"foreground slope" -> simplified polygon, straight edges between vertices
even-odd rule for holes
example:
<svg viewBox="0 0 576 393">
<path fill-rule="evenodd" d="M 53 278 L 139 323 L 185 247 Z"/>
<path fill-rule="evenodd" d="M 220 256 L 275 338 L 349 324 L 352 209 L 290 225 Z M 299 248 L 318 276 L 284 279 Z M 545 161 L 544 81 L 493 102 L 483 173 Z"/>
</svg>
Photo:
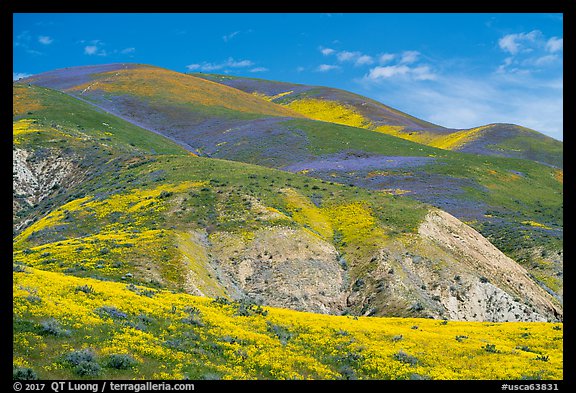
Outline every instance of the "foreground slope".
<svg viewBox="0 0 576 393">
<path fill-rule="evenodd" d="M 260 79 L 236 77 L 220 75 L 195 73 L 194 76 L 204 78 L 251 93 L 296 111 L 309 118 L 364 128 L 396 136 L 405 139 L 443 149 L 506 157 L 522 158 L 544 163 L 561 168 L 563 164 L 563 143 L 536 131 L 512 124 L 494 124 L 468 129 L 450 129 L 435 125 L 411 116 L 368 98 L 338 89 L 270 81 Z"/>
<path fill-rule="evenodd" d="M 491 323 L 442 321 L 413 318 L 376 318 L 321 315 L 212 299 L 149 289 L 144 287 L 77 277 L 18 266 L 14 273 L 14 376 L 35 375 L 42 379 L 367 379 L 563 379 L 562 325 L 546 323 Z"/>
<path fill-rule="evenodd" d="M 248 164 L 192 156 L 180 147 L 149 132 L 119 121 L 113 125 L 95 120 L 101 112 L 80 101 L 49 89 L 15 86 L 20 97 L 39 103 L 35 113 L 15 116 L 15 155 L 35 158 L 36 165 L 53 156 L 62 160 L 62 166 L 51 171 L 50 179 L 58 179 L 44 205 L 33 206 L 22 214 L 24 224 L 14 239 L 14 260 L 23 264 L 79 276 L 124 281 L 215 297 L 252 298 L 270 305 L 326 313 L 443 317 L 468 320 L 562 320 L 561 305 L 531 279 L 526 271 L 495 248 L 478 233 L 447 214 L 402 196 L 357 188 Z M 63 188 L 65 176 L 60 173 L 75 162 L 85 162 L 102 159 L 101 166 L 86 168 L 82 180 Z M 15 161 L 15 189 L 20 186 L 24 177 L 19 168 L 29 160 Z M 453 245 L 438 235 L 461 239 Z"/>
<path fill-rule="evenodd" d="M 61 89 L 142 127 L 164 135 L 197 154 L 255 164 L 303 174 L 320 179 L 408 196 L 439 207 L 474 227 L 510 257 L 520 262 L 546 290 L 561 299 L 563 292 L 563 216 L 562 212 L 563 170 L 529 160 L 462 153 L 428 146 L 360 127 L 371 128 L 376 116 L 367 123 L 365 117 L 338 104 L 328 105 L 331 114 L 339 114 L 341 123 L 353 124 L 357 127 L 299 118 L 295 110 L 266 100 L 283 103 L 295 94 L 312 94 L 310 88 L 303 86 L 286 95 L 285 84 L 242 78 L 205 76 L 219 79 L 250 92 L 263 84 L 263 93 L 258 97 L 215 83 L 150 66 L 122 64 L 118 65 L 70 68 L 36 76 L 29 82 Z M 486 127 L 474 134 L 479 137 L 466 145 L 458 145 L 469 133 L 448 131 L 396 114 L 429 133 L 443 134 L 452 148 L 474 149 L 475 143 L 490 147 L 491 139 L 482 138 L 502 126 Z M 498 149 L 511 153 L 533 146 L 531 160 L 549 161 L 547 157 L 558 157 L 555 152 L 545 155 L 536 143 L 520 137 L 505 140 Z M 189 86 L 191 90 L 202 88 L 205 96 L 219 98 L 208 105 L 202 95 L 191 95 L 181 86 Z M 244 100 L 251 99 L 249 112 L 237 110 L 238 101 Z M 380 131 L 392 132 L 395 126 L 384 124 Z M 217 86 L 228 89 L 224 95 L 213 91 Z M 320 105 L 316 113 L 326 113 L 324 106 Z"/>
</svg>

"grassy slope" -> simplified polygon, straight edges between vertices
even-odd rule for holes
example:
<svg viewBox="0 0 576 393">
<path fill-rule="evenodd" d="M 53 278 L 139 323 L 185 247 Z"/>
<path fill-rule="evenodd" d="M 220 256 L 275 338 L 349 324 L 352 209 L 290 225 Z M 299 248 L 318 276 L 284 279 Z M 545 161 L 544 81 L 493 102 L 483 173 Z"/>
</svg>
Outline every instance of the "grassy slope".
<svg viewBox="0 0 576 393">
<path fill-rule="evenodd" d="M 299 119 L 280 121 L 271 128 L 282 133 L 273 135 L 257 133 L 249 127 L 238 131 L 227 123 L 223 123 L 216 134 L 209 134 L 193 141 L 213 146 L 211 156 L 278 168 L 327 154 L 356 150 L 387 155 L 430 156 L 436 158 L 435 162 L 423 168 L 400 168 L 375 172 L 378 176 L 399 177 L 406 179 L 404 183 L 417 182 L 445 183 L 445 193 L 451 198 L 459 198 L 464 206 L 468 203 L 486 207 L 485 211 L 468 213 L 465 207 L 445 203 L 443 195 L 433 195 L 426 190 L 415 191 L 412 196 L 441 207 L 461 218 L 480 231 L 511 257 L 518 260 L 556 292 L 561 292 L 562 280 L 556 275 L 563 269 L 558 263 L 536 260 L 526 249 L 543 249 L 543 253 L 556 254 L 562 248 L 562 183 L 557 180 L 557 170 L 529 162 L 471 154 L 463 154 L 415 143 L 387 135 L 397 133 L 398 128 L 377 125 L 354 108 L 336 103 L 327 105 L 325 100 L 310 98 L 311 90 L 303 91 L 309 96 L 303 101 L 292 101 L 292 95 L 282 95 L 286 84 L 241 78 L 243 89 L 256 88 L 264 82 L 268 93 L 281 96 L 272 100 L 287 104 L 307 115 L 342 124 Z M 167 126 L 162 123 L 156 127 L 167 127 L 160 132 L 168 133 L 199 116 L 208 119 L 249 120 L 250 116 L 287 115 L 286 108 L 220 84 L 154 67 L 139 66 L 133 69 L 99 74 L 93 78 L 100 83 L 83 95 L 88 96 L 97 89 L 102 89 L 109 97 L 129 94 L 136 99 L 155 103 L 151 112 L 173 115 L 173 119 L 187 119 Z M 338 177 L 329 177 L 310 172 L 311 176 L 319 176 L 327 180 L 364 186 L 365 179 L 375 174 L 350 171 Z M 194 132 L 190 132 L 189 126 L 175 137 L 186 141 L 192 134 L 205 132 L 203 126 L 192 126 Z M 465 131 L 460 139 L 455 133 L 442 146 L 458 147 L 466 137 Z M 89 83 L 70 89 L 75 95 L 88 87 Z M 146 121 L 147 113 L 139 113 L 134 116 L 136 122 Z M 411 189 L 394 179 L 394 188 Z M 210 122 L 205 128 L 212 132 L 219 127 Z M 239 78 L 227 77 L 223 82 L 237 82 Z M 514 171 L 522 172 L 523 176 L 514 176 Z M 375 128 L 376 132 L 356 127 Z M 288 139 L 292 135 L 303 135 L 303 137 Z M 113 103 L 99 102 L 114 108 Z M 441 135 L 426 131 L 427 135 Z M 200 95 L 199 88 L 207 89 Z"/>
<path fill-rule="evenodd" d="M 331 317 L 269 309 L 269 316 L 233 316 L 240 305 L 218 306 L 205 299 L 157 290 L 161 287 L 174 290 L 182 289 L 182 269 L 177 236 L 187 229 L 238 232 L 249 238 L 254 231 L 272 225 L 307 227 L 319 236 L 334 237 L 333 227 L 353 246 L 372 240 L 366 236 L 397 236 L 405 231 L 413 232 L 428 208 L 405 199 L 251 165 L 194 157 L 170 141 L 93 110 L 89 106 L 53 91 L 31 87 L 21 92 L 28 102 L 36 102 L 35 111 L 17 110 L 16 123 L 30 117 L 38 131 L 15 134 L 19 148 L 36 149 L 54 145 L 64 153 L 69 148 L 103 168 L 74 189 L 61 192 L 62 206 L 44 214 L 15 239 L 15 262 L 29 272 L 15 272 L 14 364 L 19 367 L 31 367 L 43 378 L 77 378 L 79 372 L 64 360 L 67 353 L 84 347 L 94 347 L 105 378 L 216 378 L 349 378 L 518 378 L 522 377 L 561 378 L 559 341 L 543 343 L 542 338 L 553 327 L 549 324 L 493 324 L 488 332 L 486 325 L 473 323 L 440 325 L 438 321 Z M 131 354 L 138 363 L 127 371 L 105 367 L 111 353 Z M 281 213 L 271 218 L 258 217 L 250 198 L 258 198 L 266 208 Z M 461 357 L 459 353 L 473 354 L 466 366 L 447 370 L 444 362 Z M 497 357 L 512 363 L 506 370 L 486 367 Z M 523 345 L 550 357 L 548 361 L 534 360 L 537 354 L 514 348 Z M 412 367 L 410 357 L 393 358 L 401 350 L 416 357 L 420 363 Z M 481 349 L 487 343 L 496 344 L 497 354 Z M 318 226 L 317 213 L 329 223 Z M 460 342 L 454 339 L 456 334 L 470 336 Z M 315 208 L 311 201 L 322 201 L 322 209 Z M 74 113 L 74 121 L 61 113 Z M 125 277 L 125 283 L 106 282 L 120 280 Z M 449 344 L 453 352 L 444 351 Z"/>
<path fill-rule="evenodd" d="M 238 88 L 269 100 L 283 105 L 309 118 L 373 130 L 434 147 L 450 150 L 473 150 L 478 153 L 492 155 L 501 155 L 520 158 L 525 158 L 562 167 L 562 143 L 532 130 L 514 125 L 496 124 L 462 130 L 448 130 L 401 112 L 370 99 L 342 90 L 277 82 L 251 78 L 241 78 L 211 74 L 193 74 L 193 75 Z"/>
<path fill-rule="evenodd" d="M 43 379 L 105 378 L 110 379 L 326 379 L 562 379 L 562 326 L 545 323 L 496 323 L 442 322 L 436 320 L 407 318 L 380 318 L 329 316 L 269 308 L 243 307 L 239 303 L 225 304 L 208 299 L 162 291 L 141 292 L 145 288 L 81 278 L 29 268 L 14 273 L 14 363 L 16 367 L 31 368 Z M 91 366 L 75 366 L 67 360 L 69 353 L 91 348 L 95 356 L 89 362 Z M 112 355 L 126 355 L 134 362 L 110 365 Z"/>
</svg>

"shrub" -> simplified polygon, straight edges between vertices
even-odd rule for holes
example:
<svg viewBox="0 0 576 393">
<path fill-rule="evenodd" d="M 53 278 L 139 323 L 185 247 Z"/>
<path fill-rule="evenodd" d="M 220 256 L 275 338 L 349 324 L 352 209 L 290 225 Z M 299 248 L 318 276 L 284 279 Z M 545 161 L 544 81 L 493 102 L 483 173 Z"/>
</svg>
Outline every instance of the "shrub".
<svg viewBox="0 0 576 393">
<path fill-rule="evenodd" d="M 558 325 L 556 325 L 551 328 L 554 330 L 558 330 L 558 331 L 562 330 L 562 327 Z"/>
<path fill-rule="evenodd" d="M 285 327 L 272 323 L 269 321 L 266 322 L 267 326 L 267 331 L 273 333 L 279 339 L 282 344 L 282 345 L 286 345 L 289 339 L 290 340 L 293 336 L 293 334 Z"/>
<path fill-rule="evenodd" d="M 548 362 L 549 358 L 549 356 L 547 355 L 539 355 L 534 359 L 537 360 L 545 362 Z"/>
<path fill-rule="evenodd" d="M 125 313 L 112 306 L 103 306 L 95 310 L 97 314 L 101 316 L 102 317 L 108 317 L 114 320 L 125 319 L 129 316 Z"/>
<path fill-rule="evenodd" d="M 66 355 L 65 360 L 73 366 L 76 366 L 83 362 L 95 362 L 96 358 L 95 354 L 93 350 L 89 348 L 80 350 L 73 351 Z"/>
<path fill-rule="evenodd" d="M 459 342 L 463 342 L 465 338 L 466 340 L 468 337 L 469 336 L 462 335 L 458 335 L 454 338 Z"/>
<path fill-rule="evenodd" d="M 480 278 L 480 282 L 483 283 L 488 283 L 489 281 L 489 279 L 484 276 L 481 276 Z"/>
<path fill-rule="evenodd" d="M 92 286 L 88 285 L 80 285 L 82 286 L 77 286 L 75 289 L 75 293 L 79 292 L 83 292 L 87 294 L 95 294 L 95 292 Z"/>
<path fill-rule="evenodd" d="M 493 344 L 485 344 L 487 345 L 481 347 L 487 352 L 492 353 L 500 353 L 500 351 L 495 348 L 497 347 Z"/>
<path fill-rule="evenodd" d="M 415 366 L 419 364 L 421 362 L 415 356 L 407 354 L 407 353 L 401 350 L 400 351 L 393 355 L 393 358 L 398 361 L 407 364 L 411 366 Z"/>
<path fill-rule="evenodd" d="M 242 316 L 250 316 L 258 314 L 264 316 L 268 316 L 268 311 L 263 308 L 259 305 L 257 305 L 248 299 L 243 299 L 238 303 L 238 308 L 235 315 Z"/>
<path fill-rule="evenodd" d="M 33 304 L 38 304 L 42 302 L 42 300 L 40 296 L 33 294 L 31 294 L 26 297 L 26 300 Z"/>
<path fill-rule="evenodd" d="M 397 342 L 402 340 L 403 339 L 403 335 L 396 335 L 394 336 L 393 336 L 391 340 L 393 341 L 391 342 Z"/>
<path fill-rule="evenodd" d="M 125 354 L 110 354 L 106 361 L 106 367 L 115 369 L 124 370 L 134 367 L 137 363 L 135 359 L 131 355 Z"/>
<path fill-rule="evenodd" d="M 35 371 L 29 368 L 14 366 L 13 367 L 13 380 L 37 380 L 39 379 Z"/>
<path fill-rule="evenodd" d="M 63 328 L 61 326 L 55 319 L 49 319 L 51 320 L 44 321 L 41 323 L 42 331 L 43 333 L 53 335 L 59 337 L 66 337 L 70 336 L 70 331 Z"/>
<path fill-rule="evenodd" d="M 13 272 L 27 272 L 27 271 L 25 267 L 19 264 L 13 264 Z"/>
<path fill-rule="evenodd" d="M 74 372 L 78 375 L 80 376 L 95 377 L 99 375 L 101 371 L 101 368 L 99 364 L 95 362 L 82 362 L 75 366 L 74 368 Z"/>
<path fill-rule="evenodd" d="M 200 310 L 198 308 L 194 307 L 185 307 L 184 311 L 189 315 L 181 320 L 183 321 L 181 322 L 189 324 L 194 326 L 203 327 L 205 326 L 201 318 Z"/>
</svg>

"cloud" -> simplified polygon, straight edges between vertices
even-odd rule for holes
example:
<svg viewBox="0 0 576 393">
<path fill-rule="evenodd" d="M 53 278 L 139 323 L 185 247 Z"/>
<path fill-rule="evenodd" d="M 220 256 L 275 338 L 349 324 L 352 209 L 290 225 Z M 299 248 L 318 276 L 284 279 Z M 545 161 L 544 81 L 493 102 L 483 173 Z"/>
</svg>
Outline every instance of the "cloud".
<svg viewBox="0 0 576 393">
<path fill-rule="evenodd" d="M 360 55 L 356 60 L 355 65 L 358 66 L 366 65 L 370 65 L 374 63 L 374 61 L 372 57 L 368 55 Z"/>
<path fill-rule="evenodd" d="M 546 40 L 543 34 L 538 30 L 534 30 L 525 34 L 525 32 L 505 35 L 498 42 L 500 49 L 508 55 L 500 65 L 496 68 L 496 73 L 507 73 L 526 74 L 539 71 L 546 68 L 561 65 L 561 58 L 559 54 L 563 49 L 563 38 L 555 37 Z"/>
<path fill-rule="evenodd" d="M 410 71 L 410 67 L 403 65 L 396 65 L 394 66 L 378 66 L 370 70 L 366 77 L 368 79 L 372 80 L 376 80 L 390 78 L 397 75 L 407 75 Z"/>
<path fill-rule="evenodd" d="M 32 74 L 17 72 L 13 72 L 13 81 L 16 81 L 23 78 L 28 78 L 26 77 L 32 76 Z"/>
<path fill-rule="evenodd" d="M 356 80 L 370 91 L 378 92 L 370 96 L 386 104 L 422 119 L 443 126 L 453 128 L 470 128 L 497 122 L 518 124 L 547 134 L 559 140 L 563 140 L 563 101 L 562 97 L 563 85 L 561 77 L 551 80 L 528 74 L 499 74 L 493 73 L 481 78 L 463 75 L 436 75 L 435 79 L 423 84 L 414 78 L 394 78 L 380 79 L 377 83 L 364 79 Z M 426 74 L 424 69 L 421 74 Z"/>
<path fill-rule="evenodd" d="M 395 64 L 397 65 L 383 66 L 377 66 L 369 70 L 369 72 L 362 78 L 367 82 L 379 82 L 386 79 L 397 78 L 411 79 L 416 81 L 433 80 L 438 76 L 434 73 L 429 65 L 420 65 L 415 67 L 411 67 L 405 64 Z"/>
<path fill-rule="evenodd" d="M 553 37 L 546 42 L 546 50 L 551 53 L 553 53 L 558 52 L 563 50 L 563 38 Z"/>
<path fill-rule="evenodd" d="M 316 68 L 316 71 L 321 72 L 326 72 L 334 70 L 341 68 L 340 67 L 336 65 L 322 64 Z"/>
<path fill-rule="evenodd" d="M 36 56 L 40 55 L 44 55 L 44 53 L 30 47 L 32 40 L 32 36 L 29 31 L 23 31 L 17 35 L 14 40 L 13 45 L 15 47 L 21 48 L 23 50 L 27 53 Z"/>
<path fill-rule="evenodd" d="M 135 52 L 137 50 L 133 47 L 127 47 L 129 48 L 125 48 L 121 50 L 120 51 L 121 54 L 130 54 Z"/>
<path fill-rule="evenodd" d="M 327 56 L 335 53 L 336 51 L 334 49 L 328 48 L 321 48 L 320 51 L 323 55 Z"/>
<path fill-rule="evenodd" d="M 52 43 L 53 41 L 53 39 L 51 37 L 47 36 L 39 36 L 38 38 L 38 42 L 44 45 L 48 45 Z"/>
<path fill-rule="evenodd" d="M 262 67 L 256 67 L 249 70 L 249 71 L 253 73 L 261 72 L 265 72 L 269 71 L 268 68 Z"/>
<path fill-rule="evenodd" d="M 361 56 L 361 53 L 356 51 L 355 52 L 345 51 L 341 51 L 336 54 L 336 56 L 338 61 L 341 62 L 352 61 L 356 59 Z"/>
<path fill-rule="evenodd" d="M 190 71 L 196 71 L 194 70 L 204 71 L 208 71 L 225 70 L 228 68 L 245 68 L 250 67 L 255 65 L 254 61 L 248 60 L 240 60 L 238 61 L 231 57 L 229 57 L 226 61 L 219 63 L 214 63 L 206 62 L 189 64 L 185 67 Z M 263 72 L 263 67 L 257 67 L 253 69 L 262 69 L 257 71 L 251 71 L 254 72 Z"/>
<path fill-rule="evenodd" d="M 401 58 L 400 62 L 405 64 L 409 64 L 413 63 L 417 61 L 420 55 L 420 52 L 416 51 L 404 51 Z"/>
<path fill-rule="evenodd" d="M 222 36 L 223 41 L 226 42 L 227 42 L 232 39 L 240 33 L 240 31 L 235 31 L 231 33 L 226 35 Z"/>
<path fill-rule="evenodd" d="M 538 30 L 533 30 L 532 32 L 526 33 L 508 34 L 499 39 L 498 43 L 500 48 L 504 51 L 509 53 L 515 55 L 522 51 L 529 51 L 532 49 L 530 47 L 542 37 L 542 33 Z"/>
<path fill-rule="evenodd" d="M 91 46 L 85 46 L 84 49 L 84 54 L 89 55 L 93 55 L 97 54 L 98 51 L 98 47 L 94 45 L 89 45 Z"/>
<path fill-rule="evenodd" d="M 395 54 L 386 53 L 379 56 L 378 60 L 380 64 L 385 64 L 393 60 L 396 56 Z"/>
<path fill-rule="evenodd" d="M 296 68 L 297 73 L 298 72 L 303 72 L 305 69 L 305 67 L 299 66 Z"/>
</svg>

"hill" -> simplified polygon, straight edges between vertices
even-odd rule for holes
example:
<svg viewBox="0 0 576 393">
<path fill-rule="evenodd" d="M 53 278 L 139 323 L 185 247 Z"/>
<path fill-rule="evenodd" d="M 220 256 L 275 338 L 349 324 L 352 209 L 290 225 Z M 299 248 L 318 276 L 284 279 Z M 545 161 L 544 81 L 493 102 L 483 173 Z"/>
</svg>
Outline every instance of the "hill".
<svg viewBox="0 0 576 393">
<path fill-rule="evenodd" d="M 39 75 L 23 82 L 56 87 L 135 124 L 168 137 L 191 151 L 203 156 L 245 162 L 319 178 L 325 181 L 404 195 L 437 206 L 471 225 L 510 257 L 520 262 L 546 290 L 561 299 L 563 264 L 562 170 L 528 160 L 463 153 L 428 146 L 364 128 L 376 124 L 378 111 L 373 109 L 369 124 L 352 112 L 344 110 L 339 118 L 341 123 L 355 124 L 361 128 L 295 117 L 299 100 L 289 101 L 294 94 L 311 94 L 316 90 L 298 85 L 293 88 L 294 93 L 286 94 L 286 84 L 242 78 L 205 76 L 250 91 L 248 87 L 263 84 L 263 92 L 255 96 L 199 78 L 149 66 L 133 65 L 111 65 L 66 69 Z M 457 147 L 463 131 L 448 130 L 417 120 L 388 108 L 387 124 L 379 126 L 391 130 L 392 119 L 404 119 L 401 127 L 424 128 L 427 133 L 450 138 L 451 147 Z M 494 126 L 477 132 L 478 139 L 458 148 L 471 149 L 477 144 L 488 146 L 482 136 L 499 127 Z M 177 90 L 181 86 L 201 86 L 203 95 L 187 95 L 187 89 Z M 237 110 L 238 101 L 251 98 L 249 112 Z M 534 147 L 532 158 L 545 160 L 542 151 Z M 522 137 L 515 142 L 508 138 L 509 151 L 514 151 Z M 219 98 L 208 105 L 203 96 Z M 226 88 L 226 94 L 213 92 L 216 88 Z M 372 103 L 372 108 L 379 108 L 378 103 Z M 172 91 L 170 96 L 161 92 Z M 347 93 L 338 91 L 334 95 Z"/>
<path fill-rule="evenodd" d="M 115 123 L 97 121 L 101 112 L 78 100 L 45 88 L 16 86 L 15 92 L 45 108 L 16 118 L 15 126 L 29 131 L 16 133 L 15 154 L 24 168 L 30 161 L 43 168 L 57 156 L 61 163 L 46 178 L 57 179 L 42 203 L 20 213 L 24 224 L 14 239 L 14 261 L 28 265 L 70 274 L 131 282 L 210 296 L 258 299 L 266 304 L 316 312 L 382 315 L 446 317 L 469 320 L 541 320 L 561 318 L 561 306 L 527 276 L 527 272 L 492 246 L 482 236 L 453 217 L 414 200 L 248 164 L 194 156 L 169 141 L 119 120 Z M 68 168 L 78 165 L 81 180 L 69 183 Z M 25 176 L 16 164 L 15 190 Z M 451 245 L 443 235 L 457 233 L 460 241 Z M 99 166 L 81 164 L 102 159 Z"/>
<path fill-rule="evenodd" d="M 302 85 L 258 79 L 209 74 L 195 73 L 194 77 L 200 77 L 242 90 L 289 108 L 309 118 L 373 130 L 442 149 L 489 155 L 527 159 L 563 168 L 563 143 L 527 128 L 511 124 L 494 124 L 468 129 L 449 129 L 421 120 L 371 99 L 349 92 L 332 88 Z"/>
</svg>

